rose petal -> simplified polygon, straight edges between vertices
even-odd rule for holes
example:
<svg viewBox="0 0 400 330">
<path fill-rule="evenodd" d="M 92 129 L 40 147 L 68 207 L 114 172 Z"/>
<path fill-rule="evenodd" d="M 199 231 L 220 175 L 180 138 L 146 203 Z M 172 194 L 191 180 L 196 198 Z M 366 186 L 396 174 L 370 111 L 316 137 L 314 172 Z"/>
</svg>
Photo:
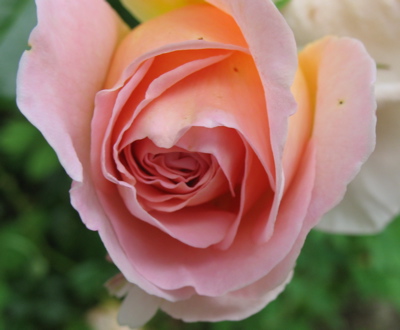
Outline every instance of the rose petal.
<svg viewBox="0 0 400 330">
<path fill-rule="evenodd" d="M 353 234 L 365 234 L 378 232 L 384 228 L 400 211 L 400 173 L 399 169 L 400 159 L 400 131 L 399 127 L 400 119 L 400 103 L 396 102 L 380 106 L 378 110 L 377 136 L 378 136 L 376 148 L 369 159 L 362 167 L 360 172 L 348 187 L 346 194 L 342 202 L 324 216 L 322 222 L 318 224 L 318 228 L 330 232 Z"/>
<path fill-rule="evenodd" d="M 281 284 L 270 289 L 266 288 L 264 283 L 261 283 L 264 279 L 257 282 L 243 289 L 236 291 L 217 297 L 209 297 L 196 295 L 187 300 L 176 302 L 170 302 L 163 300 L 160 304 L 160 308 L 174 318 L 181 319 L 186 322 L 199 322 L 197 321 L 216 322 L 230 320 L 237 321 L 248 317 L 258 312 L 277 297 L 285 288 L 292 278 L 292 273 L 290 273 Z M 282 277 L 277 280 L 282 282 Z M 268 281 L 269 284 L 274 281 Z"/>
<path fill-rule="evenodd" d="M 176 144 L 174 148 L 168 149 L 159 149 L 163 152 L 173 151 L 180 147 L 180 150 L 191 150 L 196 156 L 196 153 L 202 153 L 206 155 L 213 155 L 213 161 L 209 170 L 194 187 L 187 187 L 185 183 L 181 183 L 186 187 L 185 192 L 178 193 L 175 189 L 168 192 L 158 189 L 158 185 L 152 187 L 148 183 L 142 184 L 138 181 L 135 185 L 141 198 L 143 203 L 151 209 L 162 211 L 173 211 L 188 206 L 198 205 L 209 201 L 221 195 L 230 191 L 231 196 L 235 196 L 235 190 L 240 178 L 243 174 L 243 164 L 244 152 L 243 143 L 234 130 L 223 127 L 218 127 L 211 129 L 199 127 L 192 127 Z M 149 140 L 146 144 L 140 143 L 140 146 L 145 146 L 143 152 L 148 152 L 157 151 L 155 146 Z M 215 172 L 214 177 L 209 177 L 209 172 Z M 208 178 L 206 183 L 203 178 Z"/>
<path fill-rule="evenodd" d="M 292 87 L 292 92 L 298 105 L 296 113 L 289 118 L 289 128 L 287 140 L 285 146 L 283 157 L 283 162 L 285 177 L 285 187 L 288 188 L 294 176 L 296 175 L 299 164 L 302 160 L 303 153 L 311 134 L 314 113 L 310 99 L 309 90 L 302 70 L 297 70 L 294 83 Z"/>
<path fill-rule="evenodd" d="M 305 48 L 299 55 L 300 65 L 309 86 L 311 95 L 311 101 L 315 106 L 315 114 L 312 138 L 315 142 L 317 150 L 317 166 L 316 183 L 310 208 L 309 215 L 317 221 L 325 212 L 338 203 L 344 194 L 347 184 L 352 180 L 374 148 L 374 144 L 376 117 L 372 115 L 376 108 L 372 85 L 375 79 L 375 65 L 360 42 L 351 39 L 327 37 Z"/>
<path fill-rule="evenodd" d="M 137 201 L 136 192 L 128 186 L 125 185 L 119 188 L 120 192 L 129 203 L 127 201 L 127 204 L 132 213 L 141 219 L 150 223 L 169 233 L 171 236 L 181 240 L 188 244 L 200 247 L 204 247 L 217 242 L 221 239 L 220 238 L 215 241 L 210 241 L 211 236 L 205 236 L 202 239 L 200 234 L 196 241 L 183 237 L 179 232 L 185 233 L 190 226 L 196 225 L 197 221 L 189 222 L 185 222 L 181 223 L 182 231 L 178 231 L 177 228 L 172 232 L 172 224 L 165 223 L 148 214 Z M 100 136 L 94 136 L 93 141 L 94 159 L 100 156 L 95 154 L 97 149 L 96 145 L 98 138 L 102 136 L 99 133 L 107 122 L 107 112 L 98 109 L 93 122 L 94 132 Z M 226 227 L 227 224 L 231 223 L 230 218 L 232 218 L 231 214 L 224 211 L 227 216 L 227 221 L 221 221 L 221 223 L 215 223 L 216 229 L 215 234 L 222 232 L 218 228 Z M 106 101 L 104 98 L 111 97 L 116 92 L 110 91 L 112 92 L 101 93 L 99 97 L 103 98 L 103 102 L 99 102 L 100 106 L 106 106 L 111 103 L 115 102 L 115 100 Z M 100 188 L 102 184 L 99 180 L 101 180 L 101 175 L 94 175 Z M 125 91 L 119 93 L 118 99 L 124 99 Z M 113 178 L 105 171 L 110 180 L 119 183 L 117 179 Z M 141 130 L 137 129 L 132 129 L 136 134 L 140 134 Z M 177 220 L 182 222 L 181 217 L 177 215 Z M 132 128 L 136 127 L 137 120 Z M 221 211 L 219 211 L 218 216 L 220 218 Z M 97 171 L 93 169 L 93 173 L 97 173 Z M 137 139 L 143 138 L 140 135 Z M 212 236 L 214 239 L 219 236 Z M 109 153 L 105 152 L 103 153 L 106 155 Z M 95 160 L 94 162 L 95 166 L 97 163 Z M 201 221 L 201 215 L 198 220 Z M 144 134 L 145 137 L 148 134 Z M 109 212 L 113 212 L 110 209 Z M 106 193 L 105 188 L 104 191 Z"/>
<path fill-rule="evenodd" d="M 29 42 L 31 49 L 25 52 L 21 60 L 18 76 L 18 97 L 17 102 L 22 112 L 42 133 L 57 153 L 61 163 L 73 180 L 82 181 L 83 175 L 82 166 L 87 166 L 88 162 L 90 137 L 90 122 L 93 111 L 93 102 L 95 94 L 103 85 L 108 66 L 115 47 L 123 31 L 122 22 L 105 1 L 99 0 L 84 0 L 77 2 L 65 0 L 55 1 L 37 0 L 37 7 L 39 25 L 32 32 Z M 87 13 L 91 13 L 97 19 L 87 19 Z"/>
<path fill-rule="evenodd" d="M 210 128 L 218 126 L 223 126 L 233 128 L 240 132 L 260 161 L 269 178 L 257 177 L 258 184 L 269 190 L 268 181 L 273 182 L 273 170 L 272 157 L 269 142 L 269 127 L 262 87 L 255 67 L 248 55 L 239 53 L 235 53 L 228 58 L 193 74 L 177 83 L 154 101 L 145 109 L 144 115 L 138 116 L 130 128 L 129 138 L 131 141 L 148 137 L 157 145 L 164 148 L 171 148 L 184 132 L 191 126 L 201 126 Z M 222 248 L 227 248 L 234 238 L 241 219 L 238 217 L 224 243 Z M 245 198 L 250 199 L 251 193 Z M 212 90 L 212 95 L 208 92 Z"/>
<path fill-rule="evenodd" d="M 219 7 L 232 15 L 242 31 L 254 60 L 264 88 L 270 127 L 270 140 L 275 168 L 274 180 L 271 185 L 275 193 L 274 201 L 269 216 L 256 227 L 254 234 L 260 243 L 268 241 L 272 234 L 284 188 L 284 180 L 282 168 L 282 158 L 283 148 L 287 133 L 288 117 L 296 111 L 296 105 L 290 90 L 295 74 L 297 60 L 295 56 L 296 52 L 296 44 L 292 33 L 272 1 L 263 1 L 245 2 L 238 0 L 208 0 L 208 2 Z M 263 36 L 261 43 L 259 35 Z"/>
<path fill-rule="evenodd" d="M 138 26 L 126 37 L 118 48 L 114 57 L 112 65 L 108 74 L 106 88 L 112 88 L 116 82 L 125 81 L 132 73 L 128 66 L 138 66 L 134 63 L 140 63 L 147 59 L 161 54 L 179 50 L 200 49 L 240 49 L 247 50 L 247 45 L 240 30 L 232 18 L 219 10 L 209 5 L 195 5 L 184 7 L 156 18 Z"/>
<path fill-rule="evenodd" d="M 156 296 L 150 295 L 135 285 L 130 285 L 128 293 L 121 305 L 118 316 L 118 323 L 121 325 L 127 325 L 133 328 L 138 328 L 146 324 L 156 313 L 158 309 L 162 299 Z"/>
<path fill-rule="evenodd" d="M 109 192 L 105 199 L 100 202 L 96 195 L 92 182 L 73 182 L 71 192 L 71 201 L 73 206 L 79 211 L 80 215 L 83 219 L 95 219 L 98 228 L 91 228 L 94 230 L 98 230 L 101 238 L 112 260 L 119 268 L 124 270 L 128 275 L 131 283 L 135 283 L 144 290 L 149 293 L 168 300 L 173 301 L 177 299 L 186 299 L 193 294 L 193 289 L 189 288 L 183 288 L 179 290 L 172 291 L 168 291 L 161 289 L 150 282 L 141 275 L 136 269 L 135 265 L 129 261 L 122 245 L 113 226 L 108 219 L 106 210 L 112 205 L 118 213 L 114 215 L 122 221 L 126 218 L 128 222 L 132 222 L 132 216 L 127 214 L 119 196 L 115 193 L 115 188 L 110 182 L 104 189 Z M 151 231 L 147 232 L 148 228 L 142 226 L 139 220 L 137 231 L 146 236 L 146 232 L 151 235 Z M 133 238 L 136 234 L 132 232 Z"/>
</svg>

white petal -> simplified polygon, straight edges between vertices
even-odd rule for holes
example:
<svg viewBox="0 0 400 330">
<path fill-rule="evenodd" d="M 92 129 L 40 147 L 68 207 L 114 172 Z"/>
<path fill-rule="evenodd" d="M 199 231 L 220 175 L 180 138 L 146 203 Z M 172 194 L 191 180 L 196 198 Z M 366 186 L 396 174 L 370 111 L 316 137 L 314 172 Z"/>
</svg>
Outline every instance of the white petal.
<svg viewBox="0 0 400 330">
<path fill-rule="evenodd" d="M 131 284 L 127 295 L 121 305 L 118 316 L 118 321 L 120 325 L 126 325 L 132 328 L 138 328 L 144 325 L 154 316 L 157 311 L 161 301 L 161 298 L 148 294 L 137 286 L 132 284 Z"/>
<path fill-rule="evenodd" d="M 312 41 L 328 34 L 333 34 L 341 36 L 349 36 L 359 39 L 365 44 L 367 49 L 377 62 L 383 64 L 390 64 L 395 66 L 394 71 L 400 72 L 400 48 L 398 43 L 400 32 L 400 2 L 397 0 L 339 0 L 291 0 L 288 5 L 284 7 L 283 13 L 289 24 L 293 29 L 298 45 L 303 46 Z"/>
</svg>

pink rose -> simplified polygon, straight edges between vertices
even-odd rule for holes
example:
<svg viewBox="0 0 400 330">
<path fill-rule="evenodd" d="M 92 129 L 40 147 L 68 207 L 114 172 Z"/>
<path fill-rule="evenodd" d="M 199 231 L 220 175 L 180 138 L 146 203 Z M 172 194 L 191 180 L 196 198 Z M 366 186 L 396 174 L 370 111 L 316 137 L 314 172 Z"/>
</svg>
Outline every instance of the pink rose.
<svg viewBox="0 0 400 330">
<path fill-rule="evenodd" d="M 119 267 L 129 286 L 119 277 L 110 286 L 119 293 L 128 295 L 121 309 L 121 321 L 133 325 L 143 323 L 159 308 L 173 316 L 188 321 L 204 320 L 241 319 L 260 310 L 281 292 L 288 281 L 306 236 L 325 212 L 340 201 L 348 184 L 373 149 L 375 120 L 372 84 L 375 74 L 374 64 L 360 43 L 350 39 L 326 38 L 305 48 L 298 57 L 293 35 L 271 0 L 209 0 L 207 4 L 186 6 L 157 17 L 129 32 L 109 6 L 103 0 L 37 0 L 38 24 L 30 38 L 31 49 L 25 53 L 21 61 L 18 79 L 18 104 L 28 119 L 38 127 L 56 151 L 62 164 L 73 180 L 70 199 L 88 228 L 99 232 L 112 260 Z"/>
</svg>

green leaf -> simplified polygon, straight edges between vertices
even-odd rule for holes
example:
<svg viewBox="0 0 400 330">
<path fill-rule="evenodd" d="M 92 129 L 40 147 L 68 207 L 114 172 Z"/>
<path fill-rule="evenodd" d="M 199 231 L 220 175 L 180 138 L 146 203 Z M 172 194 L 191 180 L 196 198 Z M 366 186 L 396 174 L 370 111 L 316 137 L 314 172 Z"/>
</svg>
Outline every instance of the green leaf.
<svg viewBox="0 0 400 330">
<path fill-rule="evenodd" d="M 1 259 L 0 269 L 3 274 L 9 273 L 11 274 L 23 271 L 32 278 L 44 276 L 48 270 L 48 266 L 47 261 L 33 241 L 13 230 L 14 228 L 3 228 L 0 237 L 0 261 Z"/>
<path fill-rule="evenodd" d="M 20 158 L 26 153 L 27 153 L 32 146 L 32 142 L 37 135 L 37 131 L 31 124 L 26 121 L 14 120 L 16 121 L 10 121 L 0 132 L 0 149 L 9 156 L 16 158 Z"/>
<path fill-rule="evenodd" d="M 131 28 L 132 28 L 138 25 L 139 23 L 130 13 L 121 3 L 120 0 L 107 0 L 107 1 L 110 5 L 118 14 L 125 23 Z"/>
<path fill-rule="evenodd" d="M 274 2 L 277 8 L 280 10 L 288 4 L 291 0 L 274 0 Z"/>
<path fill-rule="evenodd" d="M 23 52 L 27 47 L 29 34 L 36 23 L 35 12 L 35 3 L 31 0 L 0 0 L 0 83 L 0 100 L 4 102 L 9 102 L 15 99 L 16 78 L 19 60 Z"/>
<path fill-rule="evenodd" d="M 53 149 L 48 145 L 43 143 L 43 144 L 37 146 L 34 151 L 30 156 L 26 164 L 25 171 L 30 179 L 38 181 L 43 179 L 52 173 L 56 171 L 59 167 L 59 162 L 57 157 Z"/>
</svg>

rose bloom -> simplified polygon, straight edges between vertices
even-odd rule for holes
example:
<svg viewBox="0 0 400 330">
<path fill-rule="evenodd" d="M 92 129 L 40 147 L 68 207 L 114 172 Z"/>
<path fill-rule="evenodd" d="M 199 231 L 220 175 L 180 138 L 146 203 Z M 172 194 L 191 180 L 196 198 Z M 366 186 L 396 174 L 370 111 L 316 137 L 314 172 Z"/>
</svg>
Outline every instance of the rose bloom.
<svg viewBox="0 0 400 330">
<path fill-rule="evenodd" d="M 21 60 L 18 78 L 18 104 L 25 116 L 38 127 L 57 153 L 61 163 L 73 181 L 71 192 L 72 203 L 89 229 L 98 231 L 111 258 L 123 275 L 111 280 L 108 287 L 118 295 L 127 295 L 120 312 L 120 323 L 137 326 L 146 322 L 159 308 L 172 316 L 186 321 L 242 319 L 260 310 L 280 293 L 288 281 L 307 234 L 318 222 L 322 215 L 340 201 L 350 180 L 354 177 L 374 147 L 375 105 L 372 86 L 376 67 L 361 43 L 348 38 L 326 38 L 308 46 L 298 56 L 292 31 L 270 0 L 210 0 L 203 4 L 187 5 L 158 16 L 129 31 L 104 0 L 37 0 L 38 25 L 30 35 L 30 47 Z"/>
<path fill-rule="evenodd" d="M 289 4 L 284 8 L 283 13 L 293 30 L 299 47 L 303 47 L 307 44 L 327 34 L 355 37 L 362 41 L 375 60 L 378 68 L 376 91 L 378 107 L 377 144 L 374 152 L 355 179 L 349 186 L 346 194 L 342 202 L 325 216 L 318 227 L 323 230 L 356 234 L 377 232 L 386 226 L 400 211 L 400 110 L 400 48 L 399 44 L 400 28 L 400 1 L 396 0 L 377 1 L 373 0 L 291 0 Z"/>
</svg>

